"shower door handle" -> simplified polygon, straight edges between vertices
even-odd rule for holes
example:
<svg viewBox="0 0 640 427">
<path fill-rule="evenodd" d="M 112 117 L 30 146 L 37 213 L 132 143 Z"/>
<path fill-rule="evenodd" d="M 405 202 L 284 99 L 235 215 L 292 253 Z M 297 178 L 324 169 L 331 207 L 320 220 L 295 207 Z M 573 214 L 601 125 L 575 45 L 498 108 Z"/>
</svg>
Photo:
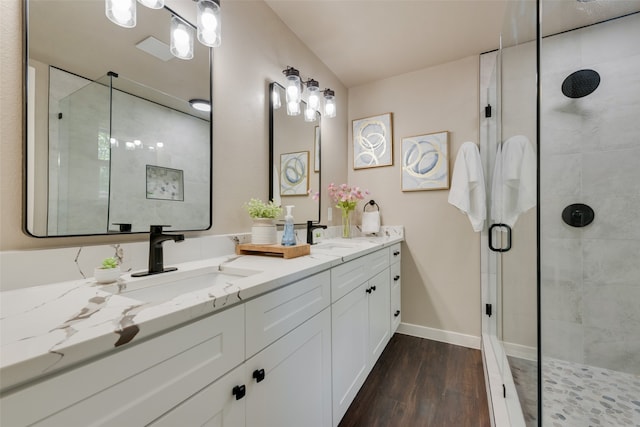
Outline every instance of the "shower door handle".
<svg viewBox="0 0 640 427">
<path fill-rule="evenodd" d="M 488 231 L 488 244 L 490 249 L 495 252 L 506 252 L 510 250 L 512 246 L 512 230 L 510 226 L 506 224 L 500 223 L 495 224 L 491 225 Z M 498 227 L 507 229 L 507 246 L 504 248 L 497 248 L 493 246 L 493 229 Z"/>
</svg>

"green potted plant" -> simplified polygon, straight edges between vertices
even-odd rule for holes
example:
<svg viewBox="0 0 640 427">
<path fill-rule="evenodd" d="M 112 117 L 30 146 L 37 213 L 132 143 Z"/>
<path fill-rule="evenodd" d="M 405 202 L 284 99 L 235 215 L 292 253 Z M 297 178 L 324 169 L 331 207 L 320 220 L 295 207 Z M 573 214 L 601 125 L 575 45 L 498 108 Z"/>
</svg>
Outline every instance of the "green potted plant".
<svg viewBox="0 0 640 427">
<path fill-rule="evenodd" d="M 117 281 L 121 274 L 121 270 L 118 261 L 115 257 L 108 257 L 103 260 L 101 266 L 94 269 L 94 276 L 95 280 L 99 283 L 111 283 Z"/>
<path fill-rule="evenodd" d="M 251 198 L 244 206 L 253 221 L 251 242 L 254 244 L 277 244 L 277 231 L 275 223 L 275 219 L 282 214 L 282 208 L 271 201 L 266 203 L 259 199 L 255 198 Z"/>
</svg>

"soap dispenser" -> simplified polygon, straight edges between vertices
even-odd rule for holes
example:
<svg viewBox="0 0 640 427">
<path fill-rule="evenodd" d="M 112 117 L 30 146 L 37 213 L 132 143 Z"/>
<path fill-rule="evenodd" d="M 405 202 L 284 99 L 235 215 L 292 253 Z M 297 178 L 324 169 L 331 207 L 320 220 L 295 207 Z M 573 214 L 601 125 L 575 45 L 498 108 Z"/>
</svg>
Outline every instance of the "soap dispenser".
<svg viewBox="0 0 640 427">
<path fill-rule="evenodd" d="M 281 242 L 283 246 L 294 246 L 296 243 L 296 239 L 294 231 L 294 222 L 292 212 L 293 205 L 285 205 L 286 211 L 284 229 L 283 233 L 282 242 Z"/>
</svg>

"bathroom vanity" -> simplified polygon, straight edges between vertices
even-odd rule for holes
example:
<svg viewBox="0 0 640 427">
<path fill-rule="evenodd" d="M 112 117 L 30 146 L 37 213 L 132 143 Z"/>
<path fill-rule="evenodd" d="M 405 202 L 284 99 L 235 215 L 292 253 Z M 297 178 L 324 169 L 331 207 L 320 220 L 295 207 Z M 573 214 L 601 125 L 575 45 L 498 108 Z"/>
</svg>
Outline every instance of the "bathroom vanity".
<svg viewBox="0 0 640 427">
<path fill-rule="evenodd" d="M 400 322 L 400 266 L 402 233 L 396 236 L 326 240 L 313 247 L 311 255 L 288 260 L 255 256 L 229 256 L 180 264 L 177 278 L 138 283 L 127 275 L 121 284 L 103 287 L 86 280 L 6 292 L 2 296 L 19 305 L 18 301 L 56 287 L 77 316 L 60 323 L 53 311 L 33 307 L 22 315 L 6 316 L 2 321 L 3 332 L 10 332 L 12 342 L 3 339 L 1 415 L 2 425 L 74 425 L 153 426 L 202 425 L 247 426 L 336 426 L 341 419 Z M 19 347 L 34 327 L 31 323 L 20 336 L 21 322 L 42 322 L 41 330 L 50 329 L 28 348 Z M 218 272 L 224 275 L 210 286 L 195 287 L 199 277 L 217 277 Z M 187 292 L 175 295 L 165 289 L 183 284 Z M 66 345 L 56 347 L 63 334 Z"/>
</svg>

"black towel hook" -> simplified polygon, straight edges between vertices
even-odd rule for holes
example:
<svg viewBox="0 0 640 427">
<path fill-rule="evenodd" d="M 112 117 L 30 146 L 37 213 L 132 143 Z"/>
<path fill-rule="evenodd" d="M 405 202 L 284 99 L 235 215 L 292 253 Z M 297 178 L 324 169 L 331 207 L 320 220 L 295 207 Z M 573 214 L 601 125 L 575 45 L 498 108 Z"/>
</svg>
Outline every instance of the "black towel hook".
<svg viewBox="0 0 640 427">
<path fill-rule="evenodd" d="M 374 200 L 371 200 L 365 204 L 363 208 L 363 211 L 367 211 L 366 210 L 367 205 L 376 206 L 379 212 L 380 209 L 378 205 Z"/>
</svg>

